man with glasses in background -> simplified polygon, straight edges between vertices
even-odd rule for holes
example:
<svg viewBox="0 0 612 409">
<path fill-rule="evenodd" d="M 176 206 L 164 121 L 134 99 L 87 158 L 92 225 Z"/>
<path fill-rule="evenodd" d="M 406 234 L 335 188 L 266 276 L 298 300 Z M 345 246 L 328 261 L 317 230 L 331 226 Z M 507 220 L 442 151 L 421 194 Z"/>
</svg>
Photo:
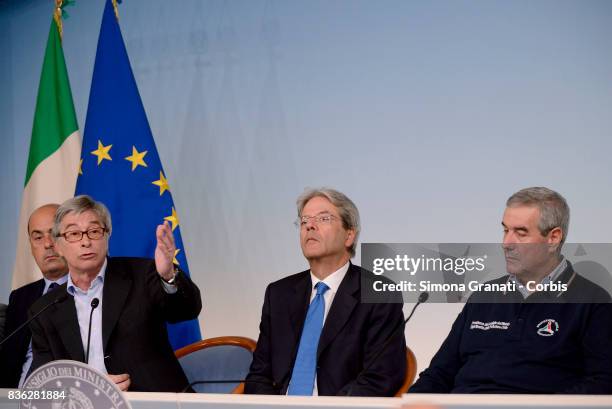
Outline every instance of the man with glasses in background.
<svg viewBox="0 0 612 409">
<path fill-rule="evenodd" d="M 299 229 L 302 252 L 309 263 L 310 269 L 272 283 L 266 289 L 257 346 L 246 382 L 245 393 L 262 394 L 382 396 L 393 396 L 402 384 L 406 368 L 406 353 L 403 329 L 402 303 L 361 303 L 362 282 L 373 282 L 375 276 L 350 262 L 354 255 L 360 229 L 358 209 L 349 198 L 336 190 L 323 188 L 304 192 L 297 200 L 298 216 L 296 223 Z"/>
<path fill-rule="evenodd" d="M 64 259 L 56 251 L 52 234 L 52 230 L 56 208 L 60 206 L 56 204 L 46 204 L 36 209 L 30 216 L 27 227 L 31 253 L 42 274 L 43 278 L 12 291 L 10 295 L 6 321 L 5 336 L 10 334 L 27 321 L 27 312 L 34 302 L 44 294 L 53 290 L 67 281 L 68 268 Z M 9 388 L 21 387 L 30 368 L 32 361 L 32 355 L 31 334 L 27 326 L 16 333 L 2 345 L 0 352 L 0 387 Z"/>
<path fill-rule="evenodd" d="M 157 243 L 154 260 L 122 257 L 108 257 L 108 241 L 112 231 L 111 217 L 106 207 L 88 196 L 78 196 L 64 202 L 57 210 L 53 227 L 56 250 L 66 259 L 69 271 L 67 284 L 36 302 L 29 312 L 32 316 L 51 303 L 57 302 L 31 322 L 34 358 L 32 369 L 54 360 L 67 359 L 85 362 L 109 376 L 121 390 L 179 392 L 187 386 L 188 382 L 176 358 L 168 340 L 166 322 L 172 323 L 196 318 L 201 310 L 201 298 L 197 286 L 173 264 L 175 245 L 171 229 L 167 222 L 156 229 Z"/>
</svg>

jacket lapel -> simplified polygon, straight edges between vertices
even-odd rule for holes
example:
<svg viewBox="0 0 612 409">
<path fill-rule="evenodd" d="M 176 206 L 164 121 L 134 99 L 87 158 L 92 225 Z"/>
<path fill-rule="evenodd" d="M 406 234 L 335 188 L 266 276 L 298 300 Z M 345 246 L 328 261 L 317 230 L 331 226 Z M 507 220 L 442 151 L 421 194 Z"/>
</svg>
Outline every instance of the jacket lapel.
<svg viewBox="0 0 612 409">
<path fill-rule="evenodd" d="M 16 313 L 18 316 L 20 322 L 24 322 L 29 318 L 27 313 L 30 307 L 40 298 L 44 295 L 43 293 L 45 285 L 44 279 L 41 279 L 35 282 L 34 282 L 32 286 L 27 289 L 27 292 L 23 298 L 23 301 L 20 299 L 18 303 L 16 303 Z M 28 331 L 30 330 L 26 328 Z"/>
<path fill-rule="evenodd" d="M 68 295 L 64 300 L 55 306 L 56 313 L 50 314 L 50 318 L 54 326 L 57 330 L 61 340 L 69 354 L 71 359 L 82 362 L 84 362 L 84 356 L 83 343 L 81 336 L 74 299 L 72 296 Z M 61 291 L 65 294 L 67 292 L 65 283 Z"/>
<path fill-rule="evenodd" d="M 312 281 L 310 277 L 310 273 L 307 271 L 297 282 L 294 288 L 294 292 L 289 309 L 289 317 L 294 336 L 296 347 L 302 334 L 301 333 L 309 305 L 309 301 L 312 290 Z"/>
<path fill-rule="evenodd" d="M 45 286 L 45 282 L 44 279 L 41 279 L 37 281 L 34 289 L 31 293 L 32 303 L 42 296 L 44 291 Z"/>
<path fill-rule="evenodd" d="M 106 270 L 103 294 L 102 317 L 102 330 L 103 350 L 107 351 L 107 345 L 113 330 L 121 314 L 131 288 L 132 282 L 130 278 L 120 270 L 112 258 L 108 258 L 107 270 Z"/>
<path fill-rule="evenodd" d="M 341 283 L 335 296 L 323 328 L 317 351 L 317 360 L 325 349 L 334 339 L 346 324 L 355 308 L 359 302 L 360 274 L 360 267 L 355 266 L 351 263 L 345 277 Z"/>
</svg>

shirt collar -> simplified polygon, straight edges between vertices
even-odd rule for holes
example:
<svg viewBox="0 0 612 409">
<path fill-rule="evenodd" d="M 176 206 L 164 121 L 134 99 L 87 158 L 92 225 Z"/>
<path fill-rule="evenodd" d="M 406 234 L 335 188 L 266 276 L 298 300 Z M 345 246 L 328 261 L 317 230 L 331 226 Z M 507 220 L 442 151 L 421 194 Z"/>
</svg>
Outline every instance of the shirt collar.
<svg viewBox="0 0 612 409">
<path fill-rule="evenodd" d="M 65 275 L 61 277 L 56 280 L 50 280 L 44 277 L 43 277 L 45 284 L 43 294 L 47 292 L 49 288 L 52 283 L 56 283 L 57 285 L 61 285 L 67 282 L 69 274 L 65 274 Z"/>
<path fill-rule="evenodd" d="M 547 284 L 553 282 L 558 278 L 567 267 L 567 260 L 561 255 L 561 261 L 547 276 L 542 279 L 541 284 Z M 514 274 L 509 274 L 508 281 L 514 283 L 521 294 L 522 294 L 523 298 L 527 298 L 531 293 L 525 286 L 519 286 L 520 283 Z"/>
<path fill-rule="evenodd" d="M 542 280 L 542 283 L 545 283 L 552 282 L 558 279 L 560 275 L 564 272 L 567 267 L 567 261 L 562 255 L 561 257 L 561 261 L 557 267 L 547 276 Z"/>
<path fill-rule="evenodd" d="M 102 285 L 104 283 L 105 273 L 107 265 L 107 259 L 105 259 L 104 263 L 96 277 L 92 281 L 90 288 L 91 290 L 99 281 Z M 82 292 L 82 290 L 75 286 L 72 280 L 70 272 L 67 275 L 67 291 L 70 295 L 74 296 L 77 290 Z"/>
<path fill-rule="evenodd" d="M 310 270 L 312 285 L 312 289 L 318 283 L 322 281 L 328 286 L 331 293 L 336 293 L 349 268 L 350 262 L 348 262 L 334 272 L 328 276 L 323 280 L 318 279 Z"/>
</svg>

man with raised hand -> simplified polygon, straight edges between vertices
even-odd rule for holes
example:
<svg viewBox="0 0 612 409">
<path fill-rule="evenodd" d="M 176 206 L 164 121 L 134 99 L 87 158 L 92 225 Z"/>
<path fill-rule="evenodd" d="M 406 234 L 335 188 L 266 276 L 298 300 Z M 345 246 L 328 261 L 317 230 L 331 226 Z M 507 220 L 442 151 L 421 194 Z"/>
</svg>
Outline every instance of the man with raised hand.
<svg viewBox="0 0 612 409">
<path fill-rule="evenodd" d="M 85 362 L 109 376 L 122 390 L 179 392 L 185 388 L 188 382 L 176 358 L 168 340 L 166 324 L 196 318 L 201 310 L 201 301 L 199 289 L 186 275 L 173 265 L 175 246 L 171 229 L 167 222 L 157 228 L 157 243 L 154 260 L 123 257 L 108 257 L 108 243 L 112 230 L 111 217 L 106 207 L 88 196 L 78 196 L 65 202 L 57 209 L 53 230 L 58 252 L 66 259 L 69 271 L 68 282 L 52 294 L 44 296 L 29 311 L 33 315 L 50 303 L 57 302 L 31 323 L 33 337 L 34 369 L 52 360 L 69 359 Z"/>
</svg>

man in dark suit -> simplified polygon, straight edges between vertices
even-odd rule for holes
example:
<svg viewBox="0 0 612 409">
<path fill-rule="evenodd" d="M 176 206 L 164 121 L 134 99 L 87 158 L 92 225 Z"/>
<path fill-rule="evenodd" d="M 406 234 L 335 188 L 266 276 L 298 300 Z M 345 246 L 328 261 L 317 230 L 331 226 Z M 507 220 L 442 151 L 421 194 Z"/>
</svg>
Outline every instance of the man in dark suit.
<svg viewBox="0 0 612 409">
<path fill-rule="evenodd" d="M 166 322 L 176 322 L 196 318 L 201 310 L 201 299 L 198 287 L 173 265 L 175 245 L 171 229 L 167 222 L 157 228 L 157 243 L 154 260 L 131 258 L 108 258 L 108 239 L 112 231 L 110 215 L 104 205 L 86 196 L 78 196 L 63 203 L 57 211 L 53 231 L 58 252 L 65 257 L 69 268 L 68 282 L 52 294 L 46 295 L 33 305 L 30 311 L 32 315 L 50 303 L 57 302 L 32 322 L 34 360 L 33 369 L 53 360 L 68 359 L 83 361 L 106 374 L 123 390 L 142 391 L 166 391 L 179 392 L 187 386 L 188 382 L 172 350 L 167 335 Z M 100 303 L 91 313 L 95 298 Z M 91 318 L 91 337 L 87 336 Z"/>
<path fill-rule="evenodd" d="M 34 302 L 45 293 L 66 282 L 68 269 L 65 260 L 56 252 L 51 230 L 53 225 L 55 212 L 59 205 L 55 204 L 47 204 L 36 209 L 30 216 L 28 223 L 28 235 L 32 255 L 42 274 L 43 278 L 14 290 L 10 294 L 6 320 L 5 335 L 9 335 L 27 320 L 27 312 Z M 24 327 L 3 345 L 0 354 L 0 386 L 7 388 L 16 388 L 22 384 L 29 369 L 32 361 L 31 334 L 28 327 Z"/>
<path fill-rule="evenodd" d="M 359 231 L 359 213 L 353 202 L 343 194 L 331 189 L 307 190 L 298 200 L 298 219 L 296 223 L 300 230 L 301 249 L 311 268 L 270 284 L 266 290 L 260 327 L 260 334 L 245 388 L 247 394 L 393 396 L 402 383 L 406 368 L 405 341 L 403 331 L 402 303 L 375 304 L 361 302 L 362 286 L 374 281 L 374 275 L 351 263 L 350 258 L 354 255 Z M 390 343 L 381 348 L 388 338 Z"/>
</svg>

